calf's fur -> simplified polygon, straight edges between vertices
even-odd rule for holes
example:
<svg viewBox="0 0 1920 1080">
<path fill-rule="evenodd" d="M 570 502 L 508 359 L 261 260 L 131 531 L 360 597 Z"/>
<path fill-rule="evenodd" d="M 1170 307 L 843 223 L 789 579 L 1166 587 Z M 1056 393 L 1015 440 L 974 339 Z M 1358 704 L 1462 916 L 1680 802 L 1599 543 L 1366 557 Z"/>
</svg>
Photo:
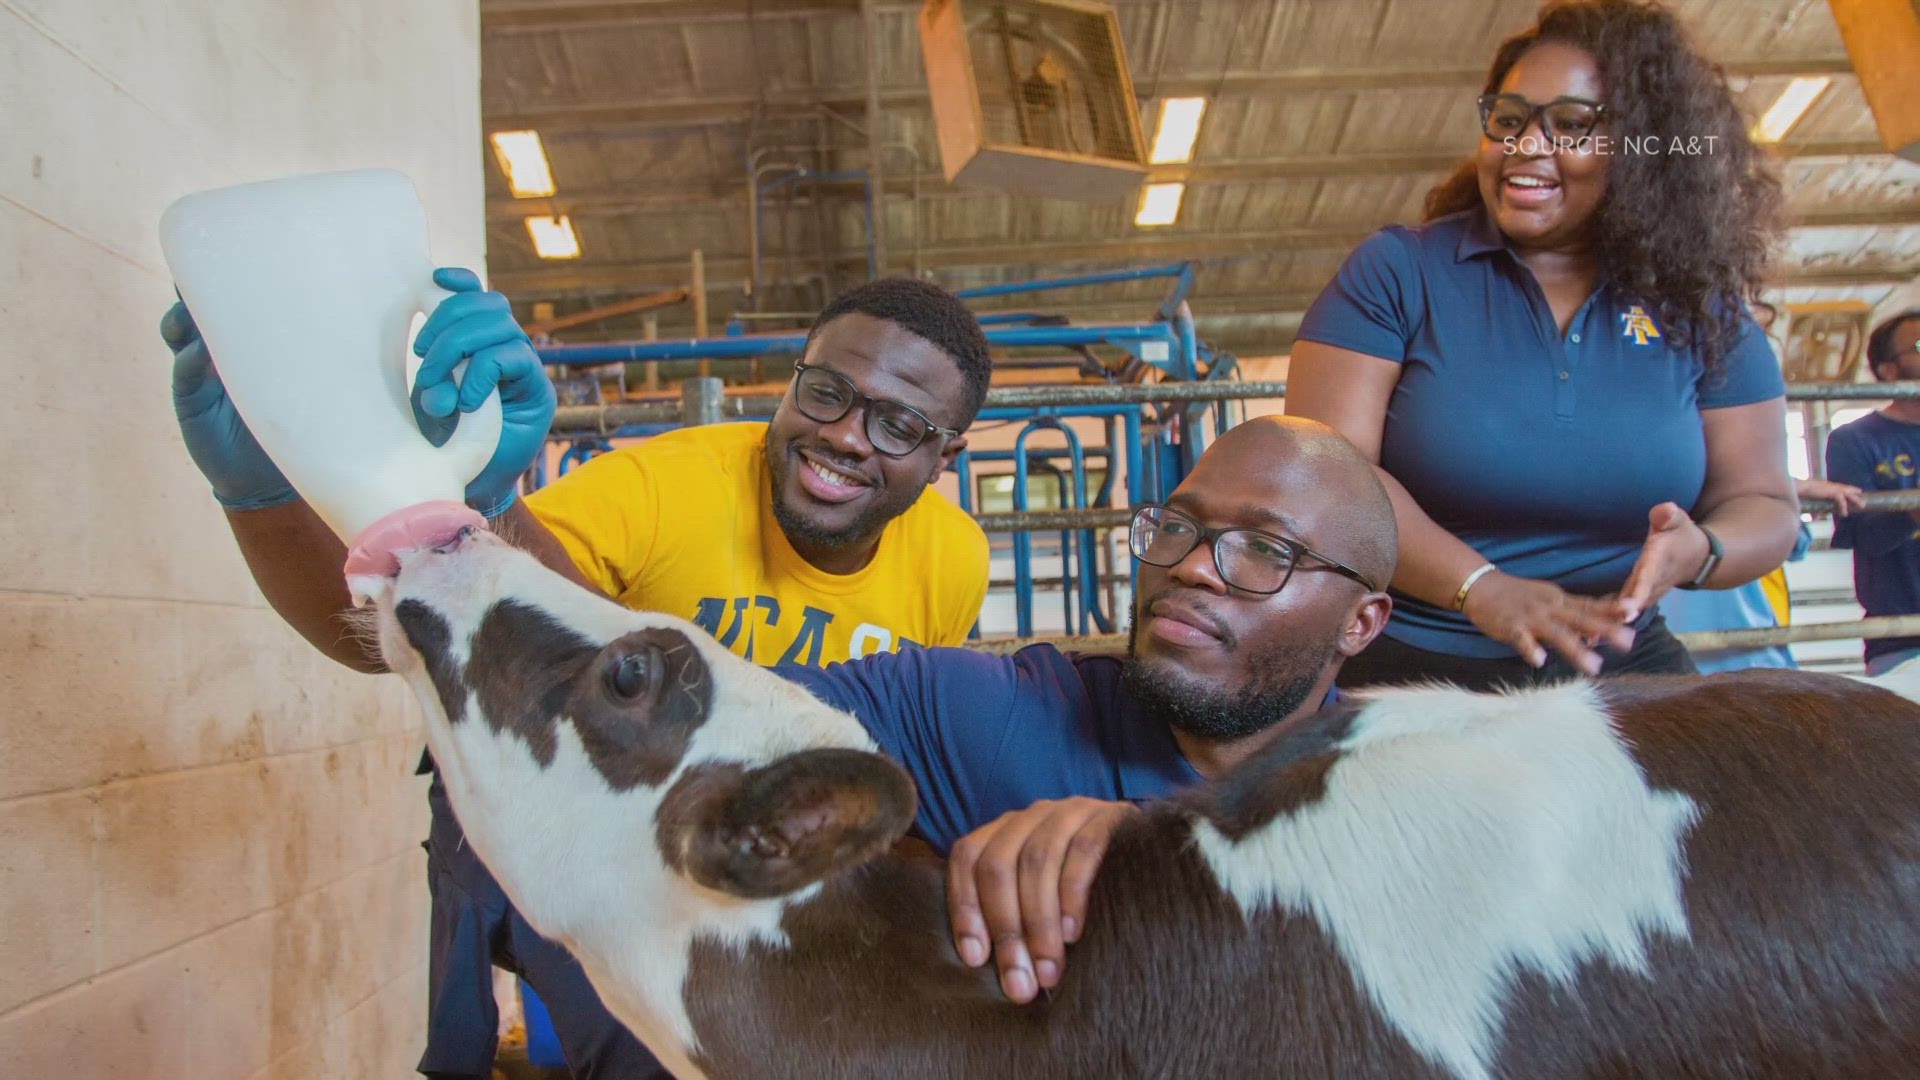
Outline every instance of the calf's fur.
<svg viewBox="0 0 1920 1080">
<path fill-rule="evenodd" d="M 912 787 L 854 721 L 726 652 L 686 622 L 601 602 L 485 535 L 407 558 L 397 579 L 376 589 L 383 651 L 421 697 L 432 747 L 471 841 L 533 926 L 574 950 L 612 1010 L 680 1075 L 718 1077 L 1300 1077 L 1304 1078 L 1897 1077 L 1920 1072 L 1920 713 L 1909 695 L 1853 680 L 1794 672 L 1630 679 L 1491 697 L 1438 688 L 1384 692 L 1316 715 L 1223 782 L 1151 809 L 1116 831 L 1059 987 L 1028 1007 L 1005 1002 L 989 969 L 965 969 L 952 951 L 940 865 L 880 853 L 912 821 Z"/>
</svg>

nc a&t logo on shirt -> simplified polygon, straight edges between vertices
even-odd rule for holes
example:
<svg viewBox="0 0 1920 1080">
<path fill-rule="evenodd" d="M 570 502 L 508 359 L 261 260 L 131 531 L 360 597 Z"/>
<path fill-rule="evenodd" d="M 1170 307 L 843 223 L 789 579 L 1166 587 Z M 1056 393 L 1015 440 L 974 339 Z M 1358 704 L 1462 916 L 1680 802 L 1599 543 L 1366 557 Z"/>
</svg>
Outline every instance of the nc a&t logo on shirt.
<svg viewBox="0 0 1920 1080">
<path fill-rule="evenodd" d="M 1624 324 L 1623 337 L 1632 337 L 1636 345 L 1644 346 L 1649 344 L 1649 339 L 1656 339 L 1661 336 L 1654 322 L 1641 305 L 1632 305 L 1621 317 Z"/>
</svg>

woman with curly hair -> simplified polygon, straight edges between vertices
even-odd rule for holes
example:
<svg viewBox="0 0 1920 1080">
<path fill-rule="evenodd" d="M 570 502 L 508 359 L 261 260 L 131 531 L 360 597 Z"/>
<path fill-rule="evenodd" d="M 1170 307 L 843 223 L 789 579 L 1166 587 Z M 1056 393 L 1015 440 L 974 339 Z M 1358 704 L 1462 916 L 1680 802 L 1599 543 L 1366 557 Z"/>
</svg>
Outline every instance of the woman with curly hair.
<svg viewBox="0 0 1920 1080">
<path fill-rule="evenodd" d="M 1307 314 L 1292 356 L 1287 411 L 1331 424 L 1378 464 L 1395 503 L 1402 547 L 1389 629 L 1342 671 L 1342 685 L 1440 678 L 1479 688 L 1605 673 L 1693 671 L 1655 606 L 1669 588 L 1735 587 L 1778 567 L 1794 546 L 1799 513 L 1785 455 L 1783 375 L 1751 314 L 1774 233 L 1779 193 L 1718 70 L 1694 51 L 1669 10 L 1626 0 L 1587 0 L 1547 6 L 1534 26 L 1498 49 L 1479 105 L 1483 134 L 1476 157 L 1430 195 L 1423 225 L 1386 228 L 1359 245 Z"/>
</svg>

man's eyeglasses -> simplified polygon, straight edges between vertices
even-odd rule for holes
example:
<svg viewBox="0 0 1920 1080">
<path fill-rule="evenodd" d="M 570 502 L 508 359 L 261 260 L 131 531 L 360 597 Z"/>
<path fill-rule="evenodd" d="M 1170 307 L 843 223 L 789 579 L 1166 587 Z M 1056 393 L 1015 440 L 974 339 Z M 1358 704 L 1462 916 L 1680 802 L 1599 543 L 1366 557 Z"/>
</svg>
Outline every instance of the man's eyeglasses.
<svg viewBox="0 0 1920 1080">
<path fill-rule="evenodd" d="M 1490 139 L 1497 141 L 1520 137 L 1536 118 L 1540 118 L 1542 134 L 1550 141 L 1564 145 L 1590 135 L 1605 115 L 1605 105 L 1582 98 L 1562 96 L 1537 106 L 1521 95 L 1510 92 L 1482 95 L 1478 100 L 1479 113 L 1484 133 Z"/>
<path fill-rule="evenodd" d="M 1129 546 L 1134 557 L 1153 566 L 1171 567 L 1180 563 L 1202 543 L 1211 542 L 1214 562 L 1225 584 L 1245 592 L 1267 595 L 1280 593 L 1302 561 L 1310 558 L 1376 592 L 1378 587 L 1357 571 L 1294 540 L 1253 528 L 1210 529 L 1179 510 L 1159 505 L 1145 505 L 1136 512 L 1131 523 Z"/>
<path fill-rule="evenodd" d="M 795 405 L 805 417 L 822 424 L 837 422 L 855 408 L 863 408 L 865 435 L 877 452 L 890 457 L 903 457 L 913 452 L 933 434 L 952 439 L 961 433 L 957 430 L 941 427 L 913 408 L 897 401 L 874 398 L 861 392 L 848 378 L 830 369 L 800 362 L 795 365 Z"/>
</svg>

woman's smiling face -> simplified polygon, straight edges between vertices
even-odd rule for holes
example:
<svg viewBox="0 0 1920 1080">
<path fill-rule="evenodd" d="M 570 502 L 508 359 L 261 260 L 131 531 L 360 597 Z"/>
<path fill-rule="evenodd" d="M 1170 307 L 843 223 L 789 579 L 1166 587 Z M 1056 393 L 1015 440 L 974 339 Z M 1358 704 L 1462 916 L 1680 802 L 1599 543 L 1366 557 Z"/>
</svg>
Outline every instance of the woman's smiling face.
<svg viewBox="0 0 1920 1080">
<path fill-rule="evenodd" d="M 1476 156 L 1481 197 L 1500 232 L 1520 249 L 1574 248 L 1584 245 L 1607 186 L 1606 139 L 1582 139 L 1572 146 L 1556 145 L 1537 119 L 1509 141 L 1483 136 Z M 1528 50 L 1508 72 L 1497 92 L 1518 95 L 1537 106 L 1564 96 L 1598 102 L 1605 100 L 1596 58 L 1580 48 L 1556 42 L 1544 42 Z M 1604 121 L 1594 134 L 1604 133 Z"/>
</svg>

